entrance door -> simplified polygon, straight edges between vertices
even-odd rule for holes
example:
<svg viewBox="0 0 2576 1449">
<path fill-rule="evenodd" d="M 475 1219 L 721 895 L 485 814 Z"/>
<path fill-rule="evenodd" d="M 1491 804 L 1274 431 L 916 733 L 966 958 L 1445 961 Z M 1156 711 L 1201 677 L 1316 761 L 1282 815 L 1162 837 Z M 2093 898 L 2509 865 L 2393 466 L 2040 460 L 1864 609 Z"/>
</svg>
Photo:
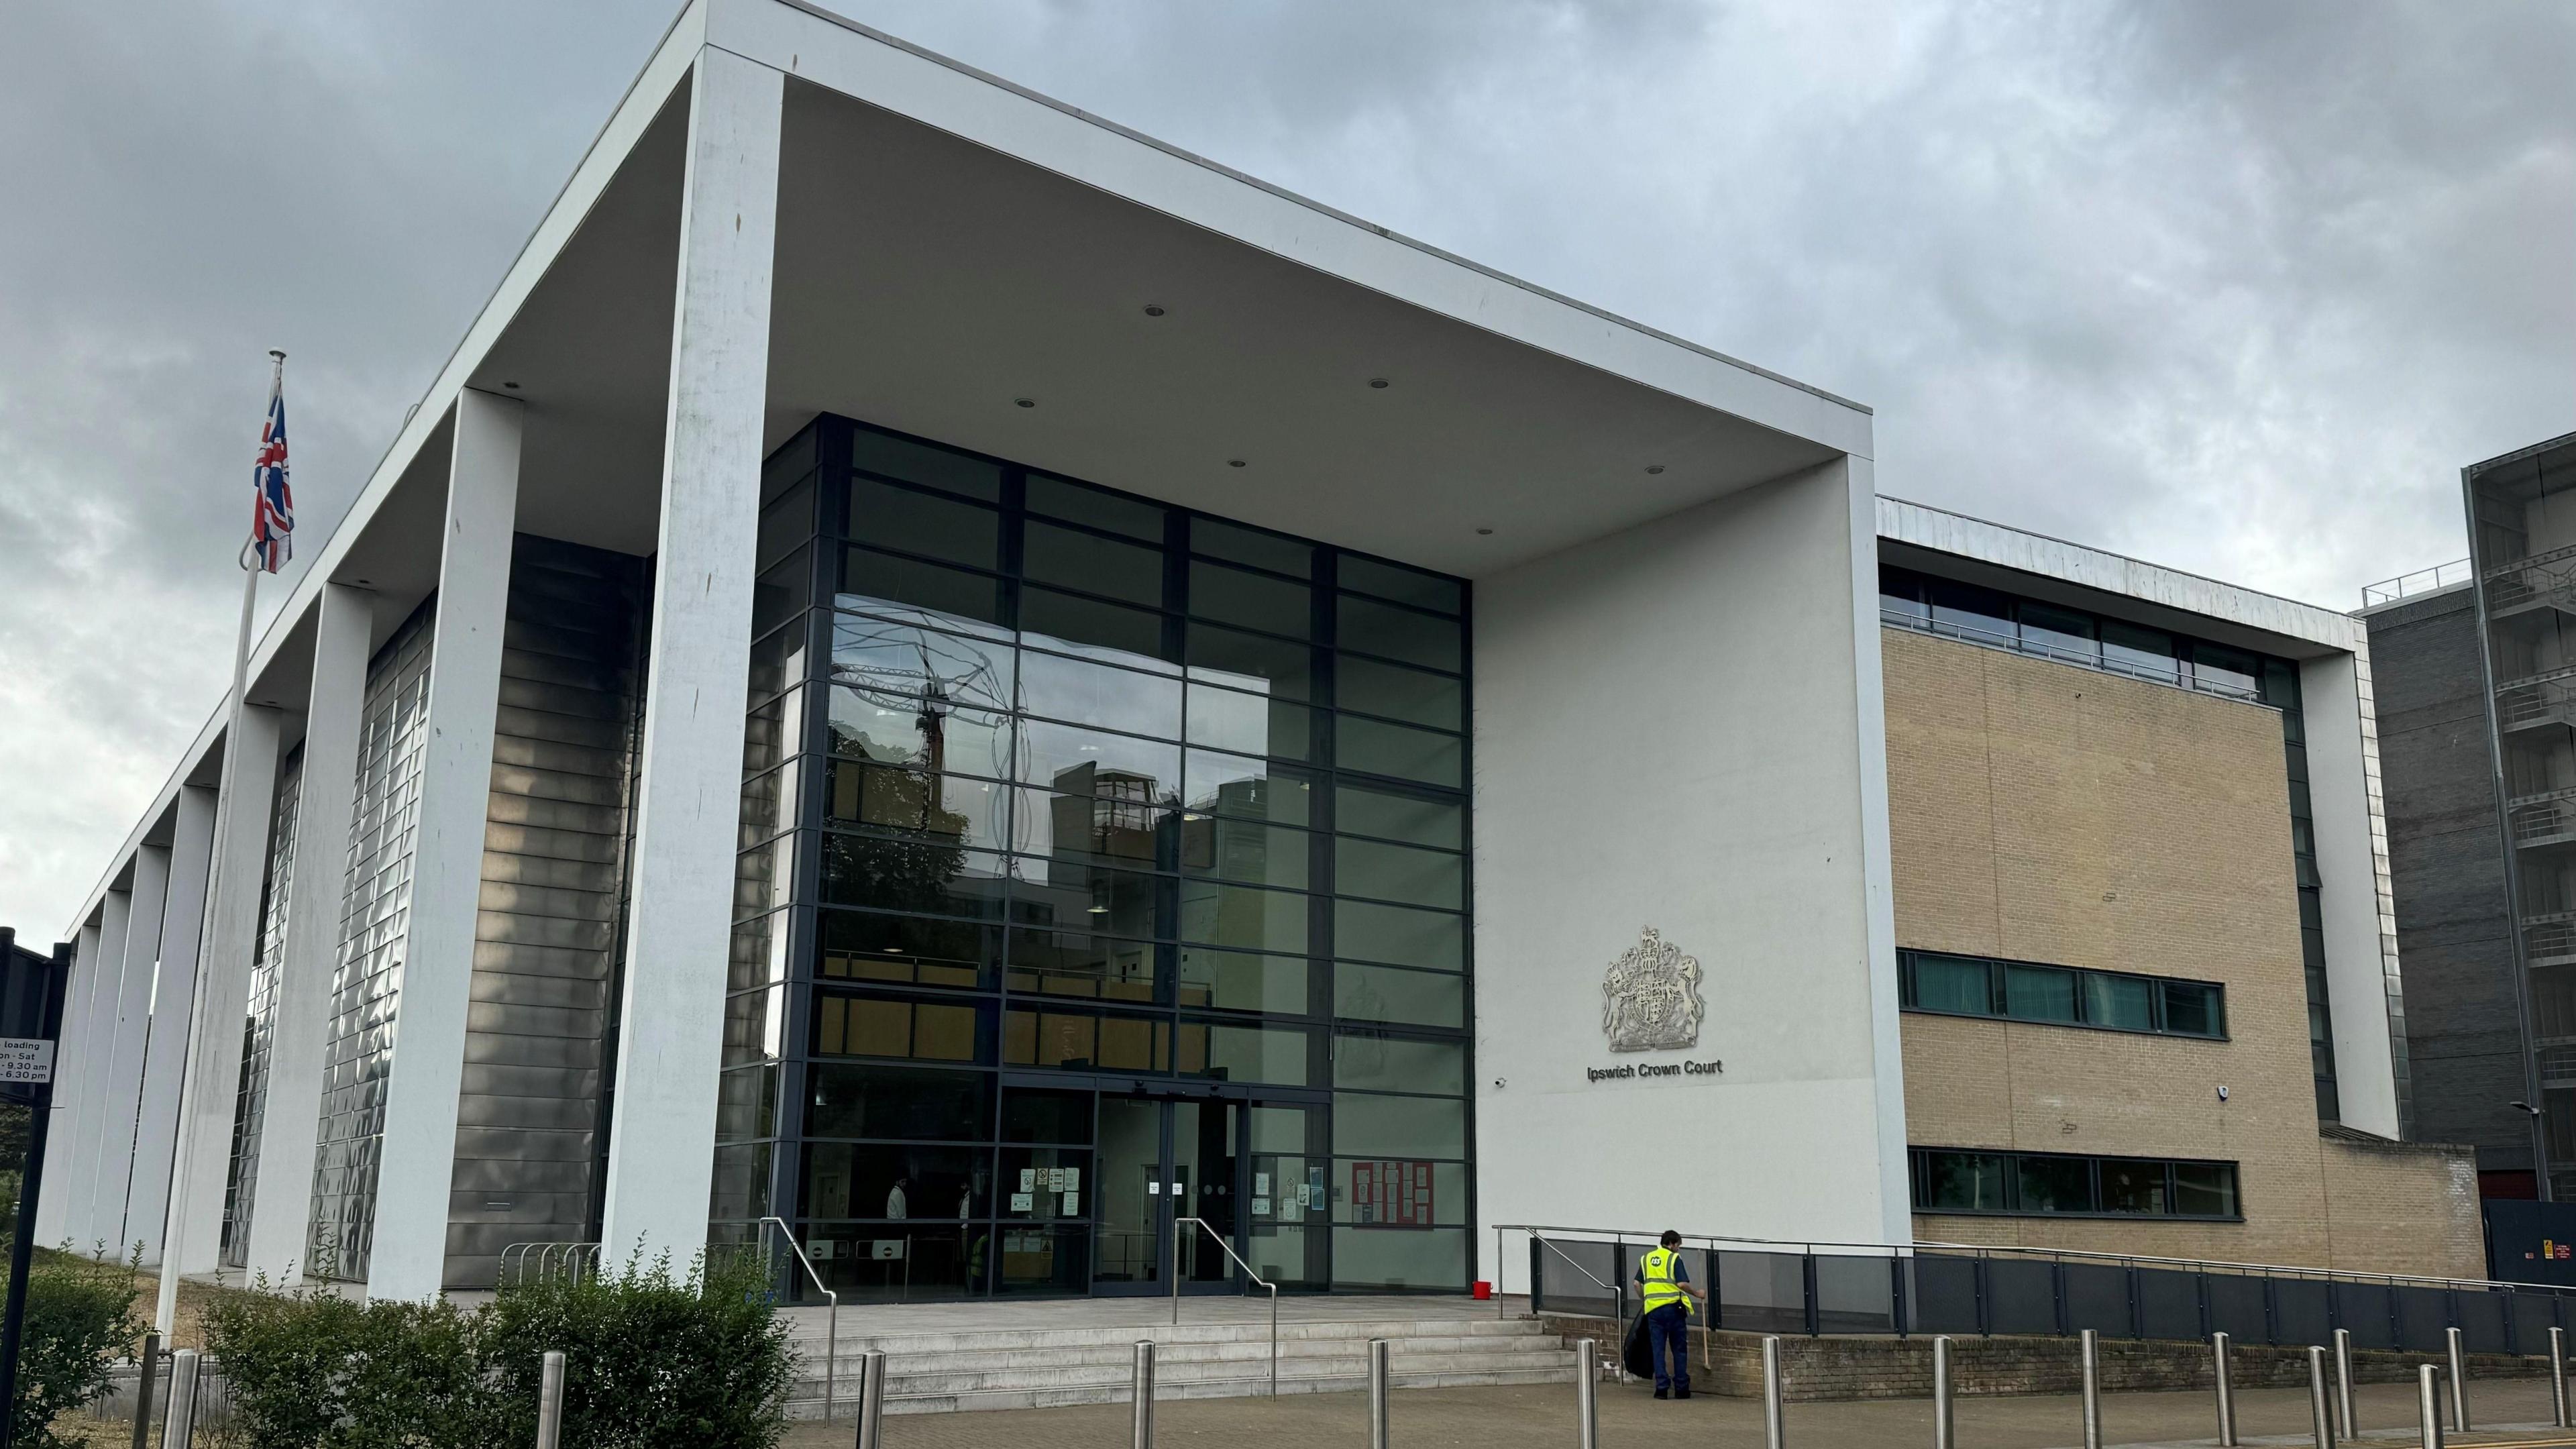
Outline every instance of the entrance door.
<svg viewBox="0 0 2576 1449">
<path fill-rule="evenodd" d="M 1101 1293 L 1170 1293 L 1174 1231 L 1185 1234 L 1180 1270 L 1183 1291 L 1215 1291 L 1229 1280 L 1226 1245 L 1243 1252 L 1239 1178 L 1244 1162 L 1241 1103 L 1215 1100 L 1178 1101 L 1104 1095 L 1099 1101 L 1097 1246 L 1094 1289 Z"/>
</svg>

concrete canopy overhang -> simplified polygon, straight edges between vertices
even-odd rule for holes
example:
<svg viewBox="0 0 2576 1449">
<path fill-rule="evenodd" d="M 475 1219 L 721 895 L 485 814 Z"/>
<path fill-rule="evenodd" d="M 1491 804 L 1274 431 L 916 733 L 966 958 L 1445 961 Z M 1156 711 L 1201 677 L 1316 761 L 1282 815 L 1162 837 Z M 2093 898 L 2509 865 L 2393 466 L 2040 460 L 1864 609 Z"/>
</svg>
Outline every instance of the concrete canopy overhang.
<svg viewBox="0 0 2576 1449">
<path fill-rule="evenodd" d="M 1455 258 L 793 0 L 694 0 L 680 15 L 328 540 L 253 652 L 251 699 L 300 707 L 311 611 L 326 580 L 375 589 L 380 641 L 436 584 L 448 411 L 469 386 L 525 401 L 519 529 L 641 555 L 655 549 L 692 65 L 706 47 L 727 50 L 787 74 L 767 417 L 771 446 L 829 410 L 1087 480 L 1476 578 L 1843 456 L 1872 453 L 1868 409 Z M 152 815 L 221 748 L 221 708 L 166 785 Z"/>
<path fill-rule="evenodd" d="M 1104 484 L 1470 576 L 1491 572 L 1869 446 L 1865 410 L 1467 265 L 813 10 L 775 0 L 703 0 L 708 41 L 787 72 L 767 428 L 773 446 L 820 412 L 833 411 Z M 636 552 L 650 551 L 670 322 L 661 301 L 674 267 L 685 103 L 650 124 L 601 202 L 471 379 L 529 402 L 524 528 Z"/>
</svg>

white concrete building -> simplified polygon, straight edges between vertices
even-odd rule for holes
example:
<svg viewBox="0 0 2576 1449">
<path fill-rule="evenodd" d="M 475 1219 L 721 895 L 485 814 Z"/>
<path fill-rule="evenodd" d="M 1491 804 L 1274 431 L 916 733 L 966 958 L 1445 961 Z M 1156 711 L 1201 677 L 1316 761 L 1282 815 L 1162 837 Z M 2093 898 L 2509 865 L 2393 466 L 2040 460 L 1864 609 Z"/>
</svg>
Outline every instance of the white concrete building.
<svg viewBox="0 0 2576 1449">
<path fill-rule="evenodd" d="M 1444 254 L 791 0 L 696 0 L 684 11 L 382 461 L 256 646 L 241 724 L 217 708 L 83 906 L 64 1092 L 45 1236 L 141 1242 L 185 1268 L 354 1278 L 385 1298 L 489 1282 L 508 1244 L 568 1240 L 681 1254 L 781 1217 L 849 1294 L 1166 1291 L 1175 1220 L 1195 1217 L 1293 1287 L 1449 1287 L 1527 1271 L 1495 1257 L 1493 1224 L 1660 1225 L 1802 1239 L 1909 1239 L 1869 410 Z M 1224 1264 L 1206 1247 L 1180 1271 L 1215 1286 Z"/>
</svg>

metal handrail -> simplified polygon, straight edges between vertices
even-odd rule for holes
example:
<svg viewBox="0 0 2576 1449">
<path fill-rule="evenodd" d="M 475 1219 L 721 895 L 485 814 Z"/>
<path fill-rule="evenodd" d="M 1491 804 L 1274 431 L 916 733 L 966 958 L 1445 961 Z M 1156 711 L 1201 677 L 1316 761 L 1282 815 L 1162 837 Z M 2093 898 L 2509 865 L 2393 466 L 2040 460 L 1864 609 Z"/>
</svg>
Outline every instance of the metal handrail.
<svg viewBox="0 0 2576 1449">
<path fill-rule="evenodd" d="M 1180 1226 L 1186 1224 L 1205 1231 L 1249 1281 L 1268 1290 L 1270 1297 L 1270 1395 L 1277 1395 L 1278 1351 L 1278 1289 L 1276 1284 L 1264 1279 L 1233 1249 L 1222 1234 L 1199 1217 L 1186 1216 L 1174 1218 L 1171 1297 L 1173 1326 L 1180 1324 L 1182 1240 Z"/>
<path fill-rule="evenodd" d="M 586 1265 L 595 1271 L 600 1245 L 592 1242 L 549 1241 L 508 1244 L 500 1253 L 496 1277 L 498 1281 L 510 1281 L 514 1264 L 520 1281 L 528 1280 L 530 1258 L 534 1255 L 536 1283 L 548 1281 L 557 1267 L 559 1254 L 561 1268 L 577 1280 Z"/>
<path fill-rule="evenodd" d="M 2259 689 L 2203 677 L 2178 656 L 2171 672 L 2121 661 L 2099 652 L 2086 653 L 2019 636 L 2018 630 L 2010 634 L 1949 619 L 1939 619 L 1881 605 L 1880 623 L 1969 644 L 2063 663 L 2097 672 L 2276 709 L 2263 700 Z"/>
<path fill-rule="evenodd" d="M 804 1250 L 794 1237 L 790 1225 L 780 1218 L 770 1216 L 759 1219 L 764 1257 L 767 1253 L 769 1227 L 774 1224 L 814 1286 L 827 1299 L 827 1348 L 825 1370 L 825 1420 L 831 1419 L 835 1401 L 835 1380 L 837 1353 L 837 1294 L 827 1287 Z"/>
<path fill-rule="evenodd" d="M 1555 1254 L 1567 1264 L 1588 1279 L 1612 1294 L 1614 1302 L 1614 1316 L 1624 1322 L 1624 1286 L 1614 1282 L 1606 1282 L 1593 1274 L 1578 1261 L 1544 1237 L 1541 1231 L 1590 1231 L 1584 1230 L 1526 1228 L 1519 1225 L 1497 1225 L 1497 1270 L 1499 1274 L 1502 1251 L 1502 1232 L 1518 1228 L 1530 1234 L 1531 1239 Z M 1506 1316 L 1500 1307 L 1501 1294 L 1497 1291 L 1498 1317 Z M 1635 1234 L 1622 1235 L 1613 1231 L 1614 1239 Z"/>
<path fill-rule="evenodd" d="M 2471 559 L 2463 558 L 2392 578 L 2364 585 L 2362 591 L 2364 607 L 2399 601 L 2415 594 L 2431 591 L 2469 580 Z"/>
<path fill-rule="evenodd" d="M 1685 1242 L 1740 1244 L 1771 1248 L 1797 1247 L 1811 1255 L 1816 1248 L 1850 1249 L 1871 1255 L 1900 1258 L 1924 1251 L 1973 1253 L 1987 1256 L 2009 1254 L 2051 1259 L 2082 1259 L 2136 1265 L 2163 1265 L 2197 1269 L 2288 1275 L 2376 1284 L 2424 1284 L 2453 1288 L 2508 1289 L 2552 1288 L 2556 1285 L 2451 1278 L 2411 1274 L 2364 1273 L 2302 1266 L 2194 1259 L 1995 1244 L 1968 1244 L 1922 1239 L 1906 1244 L 1865 1243 L 1682 1233 Z M 1660 1231 L 1551 1225 L 1500 1224 L 1497 1231 L 1582 1234 L 1615 1239 L 1636 1236 L 1659 1236 Z"/>
</svg>

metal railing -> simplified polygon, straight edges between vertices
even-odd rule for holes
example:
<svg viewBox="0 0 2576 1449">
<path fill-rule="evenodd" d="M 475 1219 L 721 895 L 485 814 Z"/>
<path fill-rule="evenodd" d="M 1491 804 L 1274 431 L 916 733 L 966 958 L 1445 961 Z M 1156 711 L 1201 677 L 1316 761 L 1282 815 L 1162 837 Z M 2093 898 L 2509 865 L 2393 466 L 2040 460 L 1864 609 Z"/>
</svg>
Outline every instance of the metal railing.
<svg viewBox="0 0 2576 1449">
<path fill-rule="evenodd" d="M 2463 558 L 2391 579 L 2364 585 L 2362 591 L 2364 608 L 2394 602 L 2410 596 L 2427 593 L 2468 581 L 2472 575 L 2471 559 Z"/>
<path fill-rule="evenodd" d="M 2025 635 L 2007 621 L 2003 630 L 1985 628 L 1948 618 L 1938 618 L 1881 605 L 1881 624 L 2044 659 L 2100 672 L 2255 704 L 2264 704 L 2259 687 L 2237 681 L 2243 677 L 2213 672 L 2205 674 L 2188 659 L 2160 657 L 2128 659 L 2106 652 L 2102 643 L 2063 636 Z"/>
<path fill-rule="evenodd" d="M 2520 846 L 2543 844 L 2576 837 L 2576 789 L 2566 789 L 2517 798 L 2508 802 L 2508 823 L 2515 845 Z"/>
<path fill-rule="evenodd" d="M 1279 1353 L 1278 1322 L 1278 1286 L 1258 1274 L 1227 1242 L 1225 1235 L 1196 1216 L 1184 1216 L 1173 1219 L 1173 1253 L 1171 1267 L 1172 1324 L 1177 1327 L 1180 1323 L 1184 1225 L 1207 1233 L 1250 1283 L 1266 1289 L 1270 1296 L 1270 1346 L 1269 1393 L 1276 1397 Z"/>
<path fill-rule="evenodd" d="M 2561 671 L 2509 681 L 2499 686 L 2496 692 L 2496 712 L 2499 729 L 2508 731 L 2553 723 L 2571 724 L 2571 711 L 2576 711 L 2576 671 Z"/>
<path fill-rule="evenodd" d="M 1709 1327 L 1741 1331 L 1897 1335 L 1954 1333 L 2074 1336 L 2089 1328 L 2113 1338 L 2203 1340 L 2222 1331 L 2238 1342 L 2298 1345 L 2328 1341 L 2339 1327 L 2357 1348 L 2439 1351 L 2456 1328 L 2475 1352 L 2543 1352 L 2548 1329 L 2576 1326 L 2576 1289 L 2408 1274 L 2365 1274 L 2297 1266 L 1927 1241 L 1899 1245 L 1811 1242 L 1684 1234 L 1684 1251 L 1709 1294 Z M 1598 1316 L 1598 1302 L 1549 1302 L 1544 1245 L 1600 1286 L 1603 1279 L 1576 1259 L 1608 1254 L 1614 1278 L 1656 1234 L 1636 1230 L 1504 1224 L 1531 1236 L 1532 1311 Z"/>
<path fill-rule="evenodd" d="M 2530 966 L 2560 964 L 2560 958 L 2576 961 L 2576 913 L 2565 912 L 2528 913 L 2521 918 L 2524 937 L 2524 950 Z"/>
<path fill-rule="evenodd" d="M 1614 1317 L 1624 1321 L 1624 1286 L 1619 1282 L 1614 1268 L 1613 1281 L 1604 1281 L 1569 1254 L 1540 1235 L 1546 1231 L 1560 1231 L 1555 1229 L 1524 1228 L 1517 1225 L 1497 1225 L 1497 1272 L 1503 1258 L 1505 1232 L 1517 1230 L 1530 1234 L 1531 1241 L 1556 1254 L 1557 1258 L 1611 1295 L 1614 1307 Z M 1508 1317 L 1500 1291 L 1496 1295 L 1499 1317 Z M 1534 1310 L 1538 1294 L 1538 1278 L 1534 1273 L 1532 1298 Z"/>
<path fill-rule="evenodd" d="M 2576 595 L 2576 545 L 2493 564 L 2485 572 L 2487 602 L 2491 611 L 2517 608 L 2527 604 L 2545 602 L 2564 609 Z"/>
<path fill-rule="evenodd" d="M 504 1283 L 544 1283 L 560 1275 L 574 1281 L 597 1276 L 600 1253 L 599 1243 L 531 1242 L 505 1246 L 499 1256 L 498 1279 Z"/>
<path fill-rule="evenodd" d="M 827 1316 L 827 1340 L 824 1381 L 824 1416 L 827 1421 L 831 1418 L 835 1400 L 835 1379 L 837 1363 L 837 1294 L 826 1285 L 804 1250 L 796 1240 L 789 1224 L 782 1219 L 772 1216 L 759 1219 L 760 1242 L 765 1261 L 769 1254 L 769 1230 L 774 1225 L 812 1284 L 826 1298 Z"/>
</svg>

